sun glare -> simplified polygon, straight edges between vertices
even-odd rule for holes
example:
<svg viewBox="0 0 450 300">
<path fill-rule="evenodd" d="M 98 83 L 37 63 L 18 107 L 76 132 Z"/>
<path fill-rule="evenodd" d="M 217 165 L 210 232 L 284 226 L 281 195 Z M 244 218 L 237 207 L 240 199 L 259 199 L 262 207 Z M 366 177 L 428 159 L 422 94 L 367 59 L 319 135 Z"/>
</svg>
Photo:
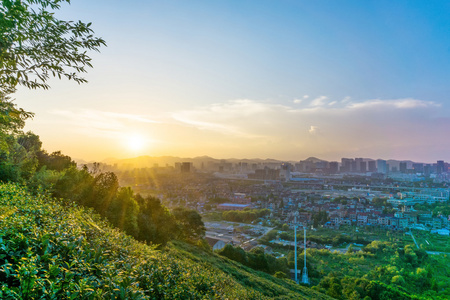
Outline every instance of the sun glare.
<svg viewBox="0 0 450 300">
<path fill-rule="evenodd" d="M 146 145 L 146 141 L 144 137 L 135 133 L 127 138 L 127 147 L 132 151 L 140 151 L 144 149 Z"/>
</svg>

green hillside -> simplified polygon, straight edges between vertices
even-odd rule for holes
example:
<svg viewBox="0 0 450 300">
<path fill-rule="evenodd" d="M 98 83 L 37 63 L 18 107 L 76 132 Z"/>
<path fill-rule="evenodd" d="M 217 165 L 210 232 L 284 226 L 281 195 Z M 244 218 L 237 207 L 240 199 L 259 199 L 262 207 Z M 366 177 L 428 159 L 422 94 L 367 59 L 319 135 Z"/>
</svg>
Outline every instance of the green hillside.
<svg viewBox="0 0 450 300">
<path fill-rule="evenodd" d="M 306 287 L 299 286 L 288 280 L 278 279 L 266 274 L 249 269 L 235 262 L 189 245 L 181 243 L 170 244 L 162 251 L 137 241 L 109 225 L 96 214 L 71 202 L 55 199 L 45 195 L 33 196 L 19 186 L 10 184 L 0 184 L 0 299 L 184 299 L 332 299 Z"/>
</svg>

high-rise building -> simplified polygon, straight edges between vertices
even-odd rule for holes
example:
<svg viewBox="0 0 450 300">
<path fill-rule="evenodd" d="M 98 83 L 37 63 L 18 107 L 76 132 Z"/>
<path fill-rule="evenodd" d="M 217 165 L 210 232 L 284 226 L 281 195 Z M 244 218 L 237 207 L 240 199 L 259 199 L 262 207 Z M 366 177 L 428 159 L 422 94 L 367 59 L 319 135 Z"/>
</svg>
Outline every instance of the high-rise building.
<svg viewBox="0 0 450 300">
<path fill-rule="evenodd" d="M 378 159 L 377 162 L 377 171 L 380 173 L 386 174 L 388 172 L 387 167 L 387 165 L 386 160 Z"/>
<path fill-rule="evenodd" d="M 361 163 L 364 161 L 363 158 L 355 158 L 356 168 L 357 169 L 353 171 L 358 172 L 362 172 L 361 169 Z"/>
<path fill-rule="evenodd" d="M 432 171 L 432 166 L 430 164 L 426 164 L 424 167 L 424 175 L 428 177 L 428 175 L 429 177 Z"/>
<path fill-rule="evenodd" d="M 190 162 L 182 162 L 181 165 L 181 172 L 183 173 L 187 173 L 191 172 L 192 167 L 192 163 Z"/>
<path fill-rule="evenodd" d="M 415 173 L 424 173 L 424 164 L 422 163 L 413 163 L 412 167 L 413 167 Z"/>
<path fill-rule="evenodd" d="M 315 163 L 315 168 L 318 169 L 324 169 L 328 168 L 328 162 L 326 161 L 319 161 Z"/>
<path fill-rule="evenodd" d="M 333 161 L 329 163 L 329 170 L 330 174 L 337 174 L 338 172 L 338 162 L 334 161 Z"/>
<path fill-rule="evenodd" d="M 287 181 L 289 181 L 291 178 L 291 164 L 289 163 L 284 163 L 281 165 L 280 176 L 280 180 Z"/>
<path fill-rule="evenodd" d="M 371 172 L 376 172 L 377 170 L 376 165 L 376 161 L 372 160 L 373 161 L 368 161 L 368 171 Z"/>
<path fill-rule="evenodd" d="M 364 173 L 367 171 L 367 163 L 363 161 L 361 161 L 359 165 L 359 172 Z"/>
<path fill-rule="evenodd" d="M 343 173 L 347 173 L 351 171 L 352 164 L 354 160 L 349 158 L 342 158 L 341 161 L 341 170 L 339 170 Z"/>
<path fill-rule="evenodd" d="M 436 173 L 438 174 L 442 174 L 444 171 L 444 161 L 440 160 L 438 161 L 437 162 Z"/>
<path fill-rule="evenodd" d="M 405 162 L 400 162 L 399 167 L 399 171 L 402 173 L 407 173 L 407 163 Z"/>
<path fill-rule="evenodd" d="M 299 171 L 305 173 L 312 173 L 314 172 L 316 167 L 314 162 L 307 160 L 303 160 L 305 161 L 300 161 L 299 165 L 300 169 Z"/>
</svg>

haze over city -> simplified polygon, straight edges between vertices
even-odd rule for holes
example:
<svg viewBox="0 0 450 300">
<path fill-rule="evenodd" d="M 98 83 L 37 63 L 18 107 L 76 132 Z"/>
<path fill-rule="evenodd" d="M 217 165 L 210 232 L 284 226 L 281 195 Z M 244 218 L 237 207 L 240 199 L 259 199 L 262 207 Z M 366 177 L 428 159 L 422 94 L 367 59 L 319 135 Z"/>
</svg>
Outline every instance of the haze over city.
<svg viewBox="0 0 450 300">
<path fill-rule="evenodd" d="M 70 81 L 50 80 L 51 90 L 30 90 L 21 87 L 14 96 L 19 106 L 35 113 L 35 119 L 27 121 L 26 129 L 39 135 L 47 151 L 60 150 L 67 155 L 86 160 L 102 160 L 109 157 L 125 158 L 146 155 L 154 156 L 171 155 L 187 157 L 209 155 L 218 158 L 273 158 L 285 160 L 298 160 L 313 156 L 329 160 L 338 160 L 342 157 L 363 157 L 434 162 L 438 160 L 450 161 L 450 140 L 445 136 L 450 128 L 449 110 L 450 80 L 450 4 L 446 1 L 233 1 L 220 2 L 200 1 L 130 1 L 126 2 L 77 0 L 56 13 L 64 19 L 91 20 L 96 33 L 107 41 L 108 46 L 92 54 L 94 67 L 85 77 L 90 83 L 78 85 Z"/>
</svg>

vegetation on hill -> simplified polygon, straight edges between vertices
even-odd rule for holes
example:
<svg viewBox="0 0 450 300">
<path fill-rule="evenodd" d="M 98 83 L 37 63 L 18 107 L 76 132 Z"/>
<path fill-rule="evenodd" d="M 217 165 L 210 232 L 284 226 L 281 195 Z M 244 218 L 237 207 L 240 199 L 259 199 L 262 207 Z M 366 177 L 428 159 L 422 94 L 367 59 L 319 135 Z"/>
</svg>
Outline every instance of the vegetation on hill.
<svg viewBox="0 0 450 300">
<path fill-rule="evenodd" d="M 14 184 L 0 184 L 0 299 L 112 299 L 263 299 L 267 298 L 282 299 L 329 299 L 328 297 L 304 287 L 296 285 L 291 281 L 279 279 L 250 269 L 197 247 L 179 242 L 174 245 L 170 245 L 163 251 L 156 250 L 113 228 L 91 209 L 86 209 L 71 201 L 56 199 L 49 196 L 29 194 L 24 188 Z"/>
<path fill-rule="evenodd" d="M 80 170 L 70 157 L 58 152 L 49 154 L 41 148 L 41 143 L 38 136 L 29 132 L 25 134 L 19 133 L 6 135 L 9 142 L 8 147 L 0 151 L 0 156 L 4 159 L 0 160 L 0 181 L 7 182 L 16 182 L 26 185 L 37 194 L 45 191 L 58 198 L 62 198 L 92 208 L 120 229 L 139 240 L 163 245 L 172 239 L 180 239 L 201 244 L 205 231 L 204 224 L 196 211 L 179 208 L 175 209 L 173 213 L 161 204 L 160 200 L 154 197 L 143 197 L 135 193 L 128 187 L 120 187 L 117 177 L 113 172 L 107 172 L 103 173 L 96 170 L 89 170 L 85 167 Z"/>
<path fill-rule="evenodd" d="M 212 254 L 201 248 L 188 244 L 175 241 L 171 253 L 177 257 L 181 257 L 200 264 L 208 266 L 232 276 L 238 283 L 254 291 L 256 291 L 261 295 L 270 299 L 315 299 L 319 300 L 324 299 L 333 299 L 324 294 L 299 284 L 289 279 L 277 278 L 266 273 L 258 271 L 222 256 Z"/>
</svg>

